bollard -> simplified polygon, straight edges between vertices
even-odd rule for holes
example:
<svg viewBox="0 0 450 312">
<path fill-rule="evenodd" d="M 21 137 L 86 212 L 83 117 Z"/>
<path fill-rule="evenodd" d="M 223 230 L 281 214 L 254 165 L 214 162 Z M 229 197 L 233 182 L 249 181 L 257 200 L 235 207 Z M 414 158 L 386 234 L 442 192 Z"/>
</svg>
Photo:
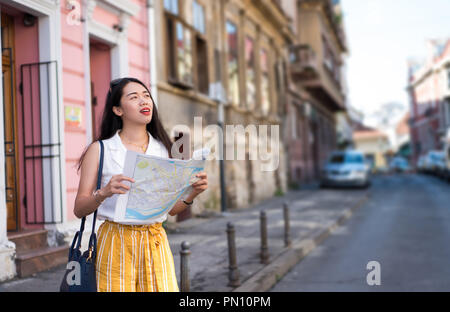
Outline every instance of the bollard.
<svg viewBox="0 0 450 312">
<path fill-rule="evenodd" d="M 235 233 L 235 229 L 233 223 L 229 222 L 227 225 L 227 237 L 228 241 L 229 263 L 229 282 L 228 286 L 235 287 L 236 287 L 240 286 L 240 282 L 239 273 L 237 265 L 236 256 Z"/>
<path fill-rule="evenodd" d="M 288 202 L 284 202 L 283 205 L 284 223 L 284 229 L 285 229 L 284 233 L 284 237 L 285 247 L 287 247 L 291 246 L 290 229 L 290 222 L 289 207 Z"/>
<path fill-rule="evenodd" d="M 191 253 L 190 250 L 190 246 L 189 242 L 185 241 L 181 243 L 180 258 L 180 291 L 183 292 L 188 292 L 190 291 L 189 270 L 189 257 Z"/>
<path fill-rule="evenodd" d="M 266 264 L 269 262 L 269 257 L 267 239 L 267 217 L 265 211 L 261 211 L 260 214 L 260 224 L 261 244 L 261 251 L 260 255 L 261 259 L 261 263 Z"/>
</svg>

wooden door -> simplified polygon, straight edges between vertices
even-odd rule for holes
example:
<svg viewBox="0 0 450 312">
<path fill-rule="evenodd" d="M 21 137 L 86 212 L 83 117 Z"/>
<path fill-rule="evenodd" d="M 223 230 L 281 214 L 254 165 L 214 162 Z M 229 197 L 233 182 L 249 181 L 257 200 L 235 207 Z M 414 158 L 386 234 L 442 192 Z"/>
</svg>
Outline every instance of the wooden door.
<svg viewBox="0 0 450 312">
<path fill-rule="evenodd" d="M 12 17 L 2 13 L 1 18 L 1 36 L 2 58 L 2 73 L 4 116 L 4 138 L 5 160 L 5 173 L 7 216 L 7 230 L 10 231 L 18 230 L 19 224 L 19 207 L 18 200 L 19 196 L 18 181 L 18 169 L 17 112 L 15 102 L 15 96 L 16 92 L 14 80 L 15 79 L 14 70 L 14 21 Z"/>
<path fill-rule="evenodd" d="M 100 42 L 91 38 L 89 43 L 90 53 L 90 66 L 91 88 L 91 98 L 92 134 L 93 140 L 97 139 L 100 133 L 100 128 L 107 95 L 111 77 L 111 47 L 102 42 Z"/>
</svg>

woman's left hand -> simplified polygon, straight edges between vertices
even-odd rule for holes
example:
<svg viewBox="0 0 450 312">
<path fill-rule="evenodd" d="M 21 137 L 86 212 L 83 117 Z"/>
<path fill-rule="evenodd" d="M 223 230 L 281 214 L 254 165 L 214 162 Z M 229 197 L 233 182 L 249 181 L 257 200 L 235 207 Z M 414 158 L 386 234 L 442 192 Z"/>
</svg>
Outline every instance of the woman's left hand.
<svg viewBox="0 0 450 312">
<path fill-rule="evenodd" d="M 201 172 L 195 175 L 195 176 L 200 179 L 196 182 L 192 184 L 193 190 L 191 193 L 191 197 L 195 197 L 207 189 L 208 185 L 207 175 L 205 172 Z"/>
</svg>

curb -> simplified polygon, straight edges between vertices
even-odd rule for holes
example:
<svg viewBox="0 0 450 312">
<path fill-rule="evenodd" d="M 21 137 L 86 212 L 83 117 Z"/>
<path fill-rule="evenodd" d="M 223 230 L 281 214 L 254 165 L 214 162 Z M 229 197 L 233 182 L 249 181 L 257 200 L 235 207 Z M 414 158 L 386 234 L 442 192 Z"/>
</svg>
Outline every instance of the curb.
<svg viewBox="0 0 450 312">
<path fill-rule="evenodd" d="M 285 248 L 273 261 L 242 283 L 242 285 L 232 290 L 232 292 L 265 292 L 272 288 L 285 274 L 316 247 L 321 243 L 335 230 L 353 215 L 354 211 L 362 206 L 368 199 L 368 195 L 366 195 L 353 206 L 345 210 L 337 220 L 331 222 L 323 229 L 321 229 L 312 234 L 310 238 L 303 239 L 293 242 L 290 248 Z"/>
<path fill-rule="evenodd" d="M 285 195 L 281 197 L 272 197 L 265 200 L 257 204 L 254 204 L 244 210 L 238 210 L 222 212 L 214 212 L 209 216 L 203 217 L 195 216 L 180 223 L 170 223 L 172 222 L 162 223 L 168 235 L 174 234 L 178 234 L 180 230 L 188 230 L 196 226 L 206 223 L 221 219 L 226 218 L 226 220 L 231 221 L 235 218 L 239 218 L 239 213 L 255 212 L 263 210 L 265 205 L 272 207 L 273 206 L 281 206 L 285 200 L 290 201 L 289 195 Z M 308 190 L 303 190 L 304 194 L 294 198 L 297 200 L 307 198 L 313 194 L 314 194 L 314 191 Z"/>
</svg>

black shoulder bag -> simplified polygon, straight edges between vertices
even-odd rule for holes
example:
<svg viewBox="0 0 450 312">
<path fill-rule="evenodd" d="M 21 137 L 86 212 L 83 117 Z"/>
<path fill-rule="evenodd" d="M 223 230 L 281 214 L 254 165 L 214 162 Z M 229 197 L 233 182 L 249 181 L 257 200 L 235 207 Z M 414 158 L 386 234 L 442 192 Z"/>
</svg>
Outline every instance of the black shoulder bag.
<svg viewBox="0 0 450 312">
<path fill-rule="evenodd" d="M 86 217 L 82 218 L 80 229 L 76 233 L 69 251 L 68 262 L 64 276 L 60 286 L 60 292 L 96 292 L 97 290 L 95 262 L 97 249 L 97 239 L 95 231 L 97 213 L 97 209 L 93 214 L 92 232 L 89 241 L 88 249 L 82 255 L 80 250 L 81 246 L 82 237 L 85 225 Z M 104 150 L 103 142 L 99 140 L 100 146 L 100 160 L 97 181 L 97 191 L 101 186 L 101 179 L 102 175 Z"/>
</svg>

